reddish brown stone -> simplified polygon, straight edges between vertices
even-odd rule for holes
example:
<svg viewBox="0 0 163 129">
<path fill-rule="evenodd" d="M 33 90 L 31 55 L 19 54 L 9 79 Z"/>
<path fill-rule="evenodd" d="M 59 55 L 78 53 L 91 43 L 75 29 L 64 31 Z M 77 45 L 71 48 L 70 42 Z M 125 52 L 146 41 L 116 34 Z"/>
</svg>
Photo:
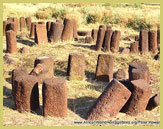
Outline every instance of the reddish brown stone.
<svg viewBox="0 0 163 129">
<path fill-rule="evenodd" d="M 146 30 L 141 30 L 139 36 L 140 39 L 139 44 L 140 50 L 142 54 L 146 54 L 144 53 L 148 52 L 148 31 Z"/>
<path fill-rule="evenodd" d="M 32 22 L 31 25 L 30 38 L 34 38 L 35 34 L 35 27 L 37 23 L 36 22 Z"/>
<path fill-rule="evenodd" d="M 50 33 L 51 23 L 53 22 L 49 21 L 45 23 L 47 24 L 46 25 L 47 33 L 48 41 L 50 41 Z"/>
<path fill-rule="evenodd" d="M 37 77 L 36 77 L 32 75 L 25 75 L 23 76 L 19 76 L 15 78 L 13 84 L 14 82 L 15 98 L 15 104 L 16 110 L 18 110 L 20 112 L 25 111 L 29 112 L 31 111 L 35 111 L 38 107 L 39 109 L 39 93 L 38 86 Z"/>
<path fill-rule="evenodd" d="M 46 66 L 48 70 L 48 72 L 43 72 L 43 70 L 46 70 L 46 69 L 41 70 L 41 72 L 35 72 L 40 74 L 34 74 L 35 75 L 38 77 L 39 84 L 40 83 L 44 82 L 42 81 L 48 78 L 50 78 L 54 76 L 54 63 L 52 58 L 50 57 L 44 56 L 42 57 L 36 58 L 35 61 L 34 65 L 34 69 L 38 67 L 37 66 L 38 64 L 42 64 Z M 33 74 L 33 71 L 32 69 L 32 72 L 29 74 Z M 40 68 L 39 70 L 40 71 Z"/>
<path fill-rule="evenodd" d="M 137 80 L 131 81 L 131 92 L 132 92 L 131 96 L 128 101 L 123 108 L 123 112 L 124 112 L 129 115 L 134 116 L 138 115 L 139 113 L 143 113 L 145 110 L 149 100 L 150 96 L 152 92 L 151 88 L 150 88 L 148 83 L 143 79 L 141 79 Z"/>
<path fill-rule="evenodd" d="M 128 70 L 126 69 L 118 69 L 118 71 L 114 74 L 114 78 L 118 80 L 124 80 L 128 79 Z"/>
<path fill-rule="evenodd" d="M 69 76 L 69 80 L 83 80 L 85 76 L 85 59 L 84 54 L 78 53 L 73 53 L 69 54 L 68 64 L 67 71 L 67 76 Z"/>
<path fill-rule="evenodd" d="M 136 41 L 135 42 L 130 44 L 130 52 L 135 54 L 139 53 L 139 43 L 140 42 Z"/>
<path fill-rule="evenodd" d="M 18 30 L 16 23 L 14 22 L 10 22 L 8 25 L 8 29 L 11 30 L 12 30 L 17 33 L 17 28 Z"/>
<path fill-rule="evenodd" d="M 157 30 L 157 44 L 160 44 L 160 30 Z"/>
<path fill-rule="evenodd" d="M 111 44 L 110 48 L 111 46 L 111 51 L 114 52 L 118 52 L 119 50 L 119 45 L 121 34 L 121 32 L 116 30 L 116 31 L 113 32 L 111 40 Z"/>
<path fill-rule="evenodd" d="M 20 25 L 20 31 L 23 31 L 21 30 L 25 29 L 25 18 L 24 17 L 20 17 L 20 21 L 19 19 Z"/>
<path fill-rule="evenodd" d="M 12 94 L 15 101 L 15 93 L 16 93 L 14 85 L 14 81 L 17 77 L 21 76 L 28 75 L 27 69 L 24 67 L 21 67 L 17 68 L 13 70 L 12 71 Z"/>
<path fill-rule="evenodd" d="M 148 36 L 149 40 L 148 38 L 149 42 L 149 51 L 155 52 L 154 53 L 158 51 L 157 44 L 157 31 L 153 30 L 150 30 Z"/>
<path fill-rule="evenodd" d="M 105 30 L 103 28 L 99 28 L 98 33 L 96 44 L 96 51 L 97 51 L 101 50 L 104 39 L 105 34 Z"/>
<path fill-rule="evenodd" d="M 35 27 L 35 42 L 38 44 L 43 44 L 48 42 L 47 36 L 47 32 L 45 24 L 36 24 Z"/>
<path fill-rule="evenodd" d="M 115 79 L 113 79 L 108 85 L 105 89 L 103 93 L 102 93 L 96 101 L 95 103 L 88 113 L 87 120 L 104 120 L 105 118 L 108 119 L 108 117 L 114 117 L 118 114 L 120 110 L 124 105 L 127 101 L 131 95 L 131 93 L 125 86 Z"/>
<path fill-rule="evenodd" d="M 3 36 L 6 36 L 7 26 L 9 23 L 8 21 L 3 21 Z"/>
<path fill-rule="evenodd" d="M 85 38 L 85 43 L 92 43 L 93 39 L 91 38 L 93 37 L 87 36 Z"/>
<path fill-rule="evenodd" d="M 98 32 L 98 29 L 92 29 L 91 37 L 93 38 L 93 42 L 95 42 L 96 44 Z"/>
<path fill-rule="evenodd" d="M 66 117 L 67 115 L 67 93 L 66 80 L 63 78 L 49 78 L 51 79 L 46 79 L 43 83 L 42 93 L 43 99 L 43 116 L 47 116 L 62 117 Z"/>
<path fill-rule="evenodd" d="M 31 17 L 26 17 L 25 21 L 26 20 L 27 29 L 30 31 L 31 29 L 31 24 L 32 20 Z"/>
<path fill-rule="evenodd" d="M 49 70 L 49 69 L 46 65 L 42 64 L 37 64 L 35 68 L 34 68 L 30 74 L 31 75 L 39 76 L 41 74 L 46 74 Z"/>
<path fill-rule="evenodd" d="M 108 30 L 105 31 L 104 43 L 103 47 L 104 45 L 104 49 L 107 53 L 108 52 L 110 51 L 110 47 L 111 39 L 113 32 L 113 30 L 106 29 Z"/>
<path fill-rule="evenodd" d="M 13 65 L 16 66 L 17 64 L 17 63 L 13 58 L 6 54 L 3 56 L 4 63 L 9 65 Z"/>
<path fill-rule="evenodd" d="M 65 18 L 63 23 L 64 25 L 64 26 L 61 39 L 63 40 L 61 41 L 66 41 L 74 39 L 73 38 L 73 20 Z"/>
<path fill-rule="evenodd" d="M 98 57 L 97 65 L 96 68 L 96 72 L 95 77 L 97 81 L 104 81 L 109 82 L 111 81 L 113 77 L 113 73 L 114 59 L 112 55 L 106 54 L 100 54 Z"/>
<path fill-rule="evenodd" d="M 155 94 L 155 95 L 151 97 L 147 105 L 146 110 L 151 110 L 155 108 L 160 105 L 160 92 L 159 94 Z"/>
<path fill-rule="evenodd" d="M 19 24 L 18 19 L 19 18 L 15 17 L 14 16 L 13 21 L 15 24 L 17 32 L 18 30 L 18 22 Z"/>
<path fill-rule="evenodd" d="M 78 40 L 78 35 L 77 31 L 78 27 L 77 23 L 75 19 L 73 19 L 73 38 L 76 40 Z"/>
<path fill-rule="evenodd" d="M 147 81 L 147 83 L 149 83 L 150 73 L 149 74 L 149 69 L 146 63 L 140 62 L 135 62 L 137 63 L 133 63 L 129 64 L 129 79 L 130 81 L 133 80 L 143 79 Z"/>
<path fill-rule="evenodd" d="M 6 49 L 8 53 L 16 53 L 17 51 L 17 45 L 16 36 L 16 32 L 12 31 L 14 30 L 10 30 L 6 32 Z"/>
<path fill-rule="evenodd" d="M 8 23 L 9 22 L 13 22 L 13 18 L 12 17 L 8 17 L 10 18 L 7 18 Z"/>
<path fill-rule="evenodd" d="M 76 32 L 79 34 L 77 35 L 82 36 L 91 36 L 91 32 L 89 31 L 83 31 L 85 30 L 81 31 L 81 30 Z"/>
<path fill-rule="evenodd" d="M 112 26 L 108 25 L 106 26 L 106 30 L 111 30 L 112 28 Z"/>
<path fill-rule="evenodd" d="M 101 25 L 100 24 L 99 29 L 101 28 L 105 30 L 107 29 L 106 26 L 107 25 Z"/>
<path fill-rule="evenodd" d="M 61 40 L 61 37 L 63 29 L 63 24 L 62 24 L 58 22 L 53 22 L 51 23 L 50 34 L 50 42 L 56 42 Z"/>
</svg>

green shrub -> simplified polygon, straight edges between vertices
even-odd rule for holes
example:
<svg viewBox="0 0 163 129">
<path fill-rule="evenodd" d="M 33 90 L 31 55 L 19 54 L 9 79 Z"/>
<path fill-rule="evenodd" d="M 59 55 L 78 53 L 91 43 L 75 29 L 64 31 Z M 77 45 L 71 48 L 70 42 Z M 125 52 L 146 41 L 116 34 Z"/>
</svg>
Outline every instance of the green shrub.
<svg viewBox="0 0 163 129">
<path fill-rule="evenodd" d="M 101 22 L 105 24 L 109 24 L 107 23 L 112 24 L 118 24 L 120 21 L 120 19 L 118 15 L 116 15 L 110 16 L 106 14 L 104 15 L 103 16 Z"/>
<path fill-rule="evenodd" d="M 99 22 L 99 19 L 97 14 L 95 13 L 96 14 L 91 14 L 89 13 L 86 17 L 86 22 L 87 24 Z"/>
<path fill-rule="evenodd" d="M 54 17 L 56 19 L 61 18 L 63 20 L 65 18 L 66 14 L 66 9 L 56 10 L 55 8 L 53 11 L 52 17 Z"/>
<path fill-rule="evenodd" d="M 137 17 L 136 16 L 133 20 L 129 20 L 127 24 L 127 27 L 129 27 L 135 30 L 145 29 L 148 30 L 152 28 L 152 26 L 148 21 L 147 23 L 146 19 L 141 19 Z"/>
</svg>

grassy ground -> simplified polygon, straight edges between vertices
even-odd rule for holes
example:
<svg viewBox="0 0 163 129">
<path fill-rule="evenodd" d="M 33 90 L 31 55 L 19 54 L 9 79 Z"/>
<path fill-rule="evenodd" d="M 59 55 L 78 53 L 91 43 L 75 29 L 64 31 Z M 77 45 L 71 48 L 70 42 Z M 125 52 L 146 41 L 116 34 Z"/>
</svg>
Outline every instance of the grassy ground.
<svg viewBox="0 0 163 129">
<path fill-rule="evenodd" d="M 83 41 L 83 37 L 80 37 L 80 41 L 59 42 L 52 44 L 48 43 L 40 46 L 36 45 L 32 39 L 25 39 L 17 41 L 18 45 L 18 49 L 24 46 L 29 48 L 29 53 L 23 54 L 17 53 L 10 56 L 17 61 L 17 66 L 15 66 L 4 64 L 4 69 L 3 67 L 4 75 L 3 92 L 4 96 L 3 103 L 3 125 L 10 125 L 17 126 L 15 125 L 30 126 L 45 126 L 68 125 L 75 125 L 73 121 L 83 121 L 86 116 L 87 112 L 92 105 L 107 85 L 107 83 L 97 82 L 93 80 L 94 76 L 97 62 L 97 58 L 98 54 L 103 53 L 107 53 L 102 51 L 96 52 L 94 48 L 95 43 L 89 44 L 85 44 Z M 67 79 L 66 73 L 68 57 L 69 53 L 76 52 L 84 53 L 86 60 L 86 76 L 84 81 L 67 81 L 68 95 L 68 113 L 67 117 L 63 119 L 60 118 L 50 117 L 43 118 L 41 109 L 37 111 L 37 113 L 20 113 L 14 110 L 14 104 L 11 93 L 11 71 L 15 68 L 21 66 L 25 66 L 28 70 L 29 73 L 32 69 L 34 64 L 35 57 L 46 56 L 51 56 L 54 61 L 54 68 L 55 66 L 54 75 L 56 77 L 62 77 Z M 74 5 L 68 4 L 64 5 L 60 4 L 11 4 L 4 4 L 4 20 L 10 16 L 26 16 L 32 16 L 32 21 L 38 21 L 34 14 L 39 10 L 49 7 L 56 7 L 57 9 L 61 9 L 66 7 L 67 10 L 71 12 L 72 7 L 77 10 L 85 8 L 93 8 L 97 7 L 97 6 L 103 10 L 110 8 L 114 13 L 120 10 L 121 16 L 129 17 L 131 14 L 125 15 L 131 10 L 135 9 L 136 10 L 131 12 L 140 15 L 144 15 L 146 12 L 151 11 L 150 15 L 156 18 L 149 18 L 156 20 L 150 23 L 157 27 L 154 22 L 159 21 L 159 10 L 160 6 L 142 5 L 137 6 L 125 5 L 118 6 L 116 5 L 107 5 L 105 4 L 101 5 L 87 4 L 81 5 Z M 147 62 L 151 75 L 151 81 L 150 85 L 152 88 L 152 95 L 160 91 L 160 62 L 153 59 L 154 55 L 151 53 L 144 55 L 137 55 L 133 54 L 125 55 L 118 53 L 114 53 L 114 73 L 120 68 L 128 68 L 129 63 L 138 61 Z M 115 118 L 108 118 L 108 120 L 116 120 L 120 121 L 123 120 L 130 121 L 134 120 L 151 121 L 160 121 L 160 106 L 151 111 L 145 111 L 144 113 L 134 117 L 129 116 L 123 113 L 119 113 Z M 120 30 L 122 34 L 122 38 L 128 36 L 139 34 L 140 33 L 132 28 L 129 28 L 123 24 L 112 24 L 113 28 Z M 93 28 L 98 28 L 100 22 L 92 24 L 88 24 L 84 22 L 84 18 L 78 17 L 82 20 L 81 24 L 79 21 L 79 30 L 90 30 Z M 134 40 L 132 36 L 132 41 L 128 41 L 120 40 L 120 47 L 126 47 L 130 45 Z M 40 86 L 40 99 L 41 107 L 42 109 L 42 105 L 41 84 Z M 4 52 L 6 48 L 5 45 L 6 41 L 4 36 L 3 44 Z M 45 21 L 50 19 L 41 19 Z M 30 8 L 29 12 L 25 11 Z M 71 13 L 67 13 L 68 17 Z M 54 20 L 51 17 L 50 20 Z M 18 35 L 21 33 L 19 31 Z M 152 14 L 152 12 L 156 12 Z"/>
</svg>

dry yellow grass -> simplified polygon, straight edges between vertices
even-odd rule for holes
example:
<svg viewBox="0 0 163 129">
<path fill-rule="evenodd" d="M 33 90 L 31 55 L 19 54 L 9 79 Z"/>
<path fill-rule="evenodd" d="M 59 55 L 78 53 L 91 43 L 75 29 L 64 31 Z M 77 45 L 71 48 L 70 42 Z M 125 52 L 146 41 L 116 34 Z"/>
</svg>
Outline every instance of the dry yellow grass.
<svg viewBox="0 0 163 129">
<path fill-rule="evenodd" d="M 82 42 L 69 41 L 65 42 L 59 42 L 52 44 L 48 43 L 44 45 L 39 46 L 34 44 L 34 41 L 30 39 L 18 40 L 18 49 L 24 46 L 30 49 L 28 54 L 23 54 L 17 53 L 10 56 L 18 62 L 17 66 L 9 66 L 5 63 L 3 69 L 4 73 L 3 94 L 4 99 L 3 100 L 3 125 L 8 126 L 6 125 L 18 126 L 16 125 L 27 126 L 46 126 L 69 125 L 78 125 L 73 123 L 75 121 L 84 121 L 87 112 L 92 105 L 98 97 L 101 94 L 108 83 L 102 83 L 94 81 L 94 75 L 96 67 L 98 54 L 106 53 L 102 51 L 97 52 L 92 48 L 95 43 L 91 44 L 86 44 Z M 54 77 L 62 77 L 67 79 L 66 73 L 68 57 L 69 53 L 73 52 L 77 52 L 84 53 L 86 60 L 86 77 L 84 81 L 67 81 L 68 95 L 68 114 L 66 118 L 62 119 L 61 118 L 49 117 L 44 118 L 41 114 L 41 110 L 38 111 L 38 114 L 26 113 L 20 113 L 14 110 L 14 104 L 11 93 L 11 71 L 15 68 L 21 66 L 25 66 L 28 70 L 29 73 L 32 69 L 34 64 L 35 57 L 46 56 L 51 56 L 54 61 L 55 73 Z M 128 68 L 128 64 L 132 62 L 138 62 L 136 61 L 146 62 L 150 70 L 151 76 L 153 80 L 150 85 L 152 88 L 152 95 L 160 91 L 160 62 L 153 59 L 154 55 L 151 53 L 144 55 L 137 55 L 133 54 L 125 55 L 118 53 L 107 53 L 109 54 L 113 54 L 115 59 L 114 64 L 114 72 L 121 68 Z M 120 113 L 114 118 L 108 118 L 108 120 L 115 120 L 119 121 L 123 120 L 130 121 L 138 120 L 143 121 L 160 121 L 160 106 L 151 111 L 146 111 L 142 114 L 135 117 L 132 117 L 122 113 Z M 112 29 L 119 29 L 122 33 L 122 37 L 138 34 L 138 32 L 120 25 L 114 25 Z M 36 10 L 33 10 L 32 15 L 39 8 L 48 7 L 49 5 L 38 4 L 36 7 L 33 5 L 14 5 L 10 5 L 10 7 L 16 7 L 21 9 L 16 13 L 20 14 L 20 10 L 24 10 L 24 8 L 32 7 L 32 9 L 37 8 Z M 91 24 L 87 25 L 81 23 L 78 29 L 83 30 L 85 29 L 90 30 L 99 26 L 99 23 L 95 24 Z M 132 41 L 127 41 L 121 40 L 120 47 L 124 47 L 129 46 Z M 14 8 L 6 9 L 7 12 L 4 13 L 4 20 L 9 16 L 13 16 L 10 11 Z M 42 105 L 41 84 L 40 86 L 40 102 Z M 3 45 L 5 51 L 5 44 L 6 42 L 4 37 Z M 60 4 L 56 7 L 61 8 L 64 6 Z M 33 46 L 29 46 L 28 43 L 33 44 Z M 36 20 L 33 16 L 31 20 Z M 26 43 L 22 44 L 24 40 Z M 24 15 L 23 16 L 28 16 L 28 14 Z"/>
</svg>

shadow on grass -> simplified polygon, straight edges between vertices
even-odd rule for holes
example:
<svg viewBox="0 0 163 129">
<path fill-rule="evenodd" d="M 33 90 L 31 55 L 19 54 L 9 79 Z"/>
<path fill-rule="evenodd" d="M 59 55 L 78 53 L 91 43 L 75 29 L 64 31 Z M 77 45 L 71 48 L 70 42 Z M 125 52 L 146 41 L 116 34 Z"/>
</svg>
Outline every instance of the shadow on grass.
<svg viewBox="0 0 163 129">
<path fill-rule="evenodd" d="M 67 76 L 67 72 L 59 69 L 55 69 L 54 72 L 55 77 L 56 76 L 65 77 Z"/>
<path fill-rule="evenodd" d="M 34 42 L 27 40 L 21 39 L 17 39 L 17 42 L 25 45 L 31 46 L 35 45 L 35 42 Z"/>
<path fill-rule="evenodd" d="M 93 105 L 96 100 L 96 98 L 86 96 L 84 97 L 83 97 L 75 99 L 68 99 L 68 108 L 75 113 L 81 117 L 81 118 L 86 119 L 87 114 L 89 110 Z"/>
<path fill-rule="evenodd" d="M 96 46 L 97 45 L 91 45 L 81 44 L 83 45 L 79 44 L 73 44 L 73 46 L 78 47 L 89 48 L 87 49 L 95 50 Z"/>
</svg>

